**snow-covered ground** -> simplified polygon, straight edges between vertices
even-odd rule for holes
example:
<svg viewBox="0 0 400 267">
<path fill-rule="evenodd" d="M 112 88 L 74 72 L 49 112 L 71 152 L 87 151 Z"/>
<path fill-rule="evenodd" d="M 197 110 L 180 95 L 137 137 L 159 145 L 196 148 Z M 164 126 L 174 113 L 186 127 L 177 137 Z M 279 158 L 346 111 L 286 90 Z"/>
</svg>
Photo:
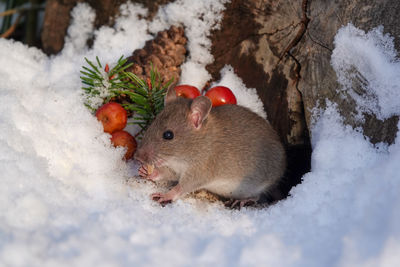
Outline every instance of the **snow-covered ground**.
<svg viewBox="0 0 400 267">
<path fill-rule="evenodd" d="M 74 21 L 68 31 L 69 36 L 62 52 L 49 58 L 40 51 L 9 40 L 0 39 L 0 216 L 0 266 L 208 266 L 212 264 L 218 266 L 400 266 L 400 140 L 390 146 L 382 144 L 377 148 L 364 138 L 362 132 L 344 125 L 334 102 L 324 110 L 316 110 L 312 136 L 312 171 L 303 177 L 304 182 L 291 190 L 292 196 L 266 209 L 245 208 L 239 211 L 225 209 L 221 204 L 187 198 L 162 208 L 148 197 L 155 189 L 152 184 L 137 181 L 131 177 L 136 173 L 136 166 L 121 161 L 123 151 L 111 147 L 108 135 L 102 132 L 102 127 L 82 104 L 79 73 L 85 56 L 93 60 L 96 54 L 105 62 L 114 62 L 122 55 L 126 56 L 152 38 L 151 34 L 179 22 L 186 26 L 190 56 L 183 67 L 182 82 L 202 86 L 209 76 L 204 67 L 213 60 L 209 52 L 210 42 L 207 38 L 210 29 L 218 26 L 225 1 L 206 0 L 202 1 L 180 0 L 163 8 L 151 24 L 139 18 L 147 11 L 139 6 L 127 5 L 115 28 L 103 27 L 96 31 L 93 48 L 87 48 L 85 40 L 90 37 L 95 13 L 83 3 L 73 10 Z M 391 37 L 382 33 L 382 29 L 374 29 L 368 34 L 348 25 L 340 30 L 336 38 L 332 62 L 343 88 L 337 90 L 349 90 L 347 70 L 355 68 L 367 81 L 364 89 L 375 99 L 358 99 L 359 108 L 386 117 L 392 114 L 399 114 L 400 67 Z M 247 89 L 227 65 L 222 71 L 221 83 L 236 88 L 242 105 L 261 107 L 253 89 Z"/>
</svg>

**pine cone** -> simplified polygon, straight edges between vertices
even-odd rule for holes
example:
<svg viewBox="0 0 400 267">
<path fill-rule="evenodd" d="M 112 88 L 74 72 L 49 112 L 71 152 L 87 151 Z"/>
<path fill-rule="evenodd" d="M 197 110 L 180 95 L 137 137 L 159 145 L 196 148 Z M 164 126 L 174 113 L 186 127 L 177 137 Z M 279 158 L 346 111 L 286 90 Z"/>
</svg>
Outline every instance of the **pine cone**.
<svg viewBox="0 0 400 267">
<path fill-rule="evenodd" d="M 160 75 L 162 83 L 168 82 L 172 77 L 176 83 L 179 80 L 181 72 L 180 66 L 184 62 L 186 51 L 185 45 L 188 39 L 184 35 L 184 29 L 181 27 L 171 26 L 169 29 L 158 33 L 154 39 L 146 42 L 144 48 L 135 50 L 132 55 L 128 59 L 128 63 L 134 63 L 130 68 L 126 69 L 143 79 L 150 76 L 151 63 Z"/>
</svg>

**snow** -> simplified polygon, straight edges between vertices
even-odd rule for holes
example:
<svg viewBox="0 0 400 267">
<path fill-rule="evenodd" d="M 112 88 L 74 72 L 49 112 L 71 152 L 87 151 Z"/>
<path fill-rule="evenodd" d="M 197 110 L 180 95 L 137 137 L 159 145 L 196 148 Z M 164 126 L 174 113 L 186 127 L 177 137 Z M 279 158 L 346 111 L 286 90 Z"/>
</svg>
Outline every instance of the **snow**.
<svg viewBox="0 0 400 267">
<path fill-rule="evenodd" d="M 66 43 L 63 52 L 70 51 L 71 54 L 81 52 L 86 48 L 86 43 L 88 39 L 92 37 L 92 34 L 94 30 L 94 23 L 96 15 L 92 8 L 86 3 L 81 3 L 83 4 L 79 4 L 79 8 L 74 8 L 71 13 L 72 23 L 68 29 L 67 36 L 65 42 Z"/>
<path fill-rule="evenodd" d="M 356 101 L 358 105 L 358 113 L 364 112 L 376 114 L 379 119 L 386 119 L 394 115 L 399 115 L 400 109 L 400 101 L 393 101 L 394 98 L 400 99 L 400 62 L 397 56 L 397 52 L 394 47 L 394 38 L 387 34 L 383 34 L 383 26 L 371 30 L 366 33 L 350 24 L 340 29 L 335 38 L 335 48 L 332 54 L 332 65 L 336 72 L 343 91 L 347 91 Z M 360 88 L 353 85 L 358 83 Z"/>
<path fill-rule="evenodd" d="M 222 19 L 222 12 L 224 9 L 224 4 L 228 2 L 227 0 L 204 0 L 200 1 L 188 0 L 178 0 L 161 8 L 149 28 L 154 33 L 165 29 L 172 25 L 183 25 L 185 28 L 185 34 L 188 39 L 187 47 L 190 52 L 188 60 L 182 66 L 181 84 L 189 84 L 201 88 L 205 85 L 207 81 L 211 79 L 211 75 L 206 71 L 205 66 L 214 60 L 210 52 L 211 46 L 211 41 L 208 37 L 212 31 L 219 28 L 219 24 Z"/>
<path fill-rule="evenodd" d="M 268 117 L 264 109 L 263 104 L 260 99 L 255 88 L 247 88 L 241 79 L 241 78 L 236 75 L 232 66 L 227 65 L 221 69 L 221 80 L 212 84 L 212 86 L 218 86 L 220 85 L 225 86 L 231 89 L 237 100 L 237 104 L 248 108 L 259 115 L 265 119 Z"/>
<path fill-rule="evenodd" d="M 149 199 L 149 195 L 157 190 L 155 185 L 131 178 L 136 174 L 137 165 L 121 161 L 123 151 L 110 146 L 109 135 L 102 132 L 101 125 L 82 104 L 79 74 L 85 56 L 93 60 L 96 54 L 105 62 L 112 62 L 140 47 L 152 36 L 146 30 L 166 28 L 169 24 L 182 23 L 193 33 L 189 47 L 190 55 L 182 74 L 189 83 L 191 75 L 201 85 L 207 78 L 195 75 L 197 68 L 203 70 L 210 58 L 197 57 L 196 53 L 203 55 L 210 53 L 207 38 L 210 27 L 217 27 L 224 1 L 186 1 L 174 2 L 163 7 L 154 22 L 148 23 L 139 17 L 147 11 L 140 6 L 128 4 L 116 27 L 103 27 L 95 32 L 93 49 L 86 47 L 85 41 L 92 33 L 78 27 L 88 27 L 93 19 L 93 10 L 84 4 L 79 4 L 74 10 L 72 23 L 64 50 L 56 56 L 48 57 L 39 50 L 8 40 L 0 39 L 0 65 L 5 67 L 0 69 L 0 204 L 0 266 L 204 266 L 208 265 L 229 266 L 398 266 L 400 262 L 400 177 L 398 163 L 400 159 L 400 143 L 397 136 L 395 144 L 375 147 L 365 138 L 360 130 L 344 125 L 335 103 L 329 103 L 325 110 L 316 110 L 312 132 L 312 171 L 303 177 L 303 182 L 292 190 L 290 197 L 266 209 L 246 208 L 239 211 L 226 209 L 220 204 L 187 197 L 163 208 Z M 383 62 L 384 72 L 379 68 L 371 68 L 363 76 L 375 83 L 376 104 L 387 103 L 388 109 L 377 109 L 368 102 L 359 102 L 360 106 L 371 112 L 379 112 L 383 116 L 400 112 L 395 88 L 400 84 L 391 73 L 398 73 L 396 60 L 397 52 L 391 49 L 388 35 L 366 34 L 350 25 L 339 31 L 332 60 L 340 81 L 345 76 L 349 57 L 355 69 L 362 71 L 369 56 Z M 229 65 L 221 70 L 222 78 L 217 84 L 235 87 L 242 103 L 258 103 L 253 89 L 246 88 Z M 355 52 L 352 46 L 360 35 L 364 41 L 358 44 L 369 53 Z M 388 75 L 394 79 L 385 80 L 382 76 Z M 340 53 L 335 50 L 350 47 Z"/>
</svg>

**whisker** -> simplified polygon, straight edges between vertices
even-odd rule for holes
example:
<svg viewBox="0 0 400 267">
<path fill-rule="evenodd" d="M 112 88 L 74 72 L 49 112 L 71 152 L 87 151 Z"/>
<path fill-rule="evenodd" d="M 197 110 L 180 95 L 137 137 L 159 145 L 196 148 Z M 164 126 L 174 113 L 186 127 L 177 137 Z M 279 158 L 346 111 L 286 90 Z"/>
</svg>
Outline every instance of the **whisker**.
<svg viewBox="0 0 400 267">
<path fill-rule="evenodd" d="M 156 159 L 155 160 L 156 165 L 161 167 L 165 163 L 165 159 L 164 159 L 163 155 L 158 155 Z"/>
</svg>

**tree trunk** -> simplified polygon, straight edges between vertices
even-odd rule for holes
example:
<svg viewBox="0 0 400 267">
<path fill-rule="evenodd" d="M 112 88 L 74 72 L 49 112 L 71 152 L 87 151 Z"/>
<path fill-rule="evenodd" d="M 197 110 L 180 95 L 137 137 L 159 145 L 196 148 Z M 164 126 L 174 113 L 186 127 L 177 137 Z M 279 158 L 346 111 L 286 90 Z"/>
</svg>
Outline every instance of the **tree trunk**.
<svg viewBox="0 0 400 267">
<path fill-rule="evenodd" d="M 339 29 L 351 22 L 356 27 L 368 31 L 383 24 L 385 32 L 389 32 L 394 38 L 396 50 L 400 52 L 400 25 L 397 18 L 400 11 L 400 2 L 396 0 L 387 0 L 368 2 L 360 0 L 329 1 L 319 0 L 310 1 L 308 12 L 311 19 L 307 29 L 307 33 L 299 44 L 294 53 L 303 67 L 300 74 L 302 78 L 299 84 L 299 88 L 303 95 L 305 114 L 306 119 L 309 125 L 311 118 L 310 110 L 319 103 L 324 105 L 326 99 L 338 104 L 339 110 L 344 118 L 346 123 L 356 127 L 362 126 L 365 135 L 374 143 L 382 142 L 393 143 L 396 137 L 397 129 L 398 117 L 395 116 L 384 121 L 379 120 L 373 115 L 366 115 L 364 123 L 357 121 L 352 114 L 354 110 L 354 100 L 349 96 L 343 100 L 337 92 L 338 86 L 336 74 L 330 63 L 333 47 L 333 41 L 336 34 Z M 360 86 L 360 82 L 355 81 L 354 87 Z"/>
</svg>

